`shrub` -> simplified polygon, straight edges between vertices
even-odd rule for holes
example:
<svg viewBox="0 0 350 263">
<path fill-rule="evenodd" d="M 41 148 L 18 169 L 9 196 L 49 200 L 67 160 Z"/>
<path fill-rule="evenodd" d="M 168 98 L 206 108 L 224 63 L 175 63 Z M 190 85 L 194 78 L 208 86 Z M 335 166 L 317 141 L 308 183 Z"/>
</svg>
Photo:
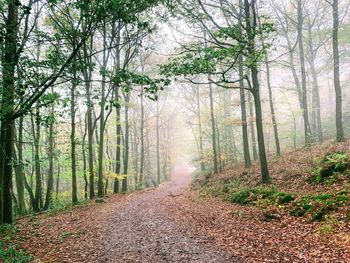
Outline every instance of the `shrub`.
<svg viewBox="0 0 350 263">
<path fill-rule="evenodd" d="M 244 205 L 250 203 L 250 199 L 249 201 L 248 199 L 250 195 L 250 191 L 248 190 L 244 190 L 237 192 L 230 196 L 229 200 L 234 203 L 241 204 L 239 205 Z"/>
<path fill-rule="evenodd" d="M 319 158 L 315 160 L 315 168 L 313 174 L 313 180 L 317 182 L 318 183 L 322 183 L 328 180 L 332 177 L 338 174 L 344 173 L 350 166 L 350 159 L 347 153 L 341 152 L 332 152 L 334 153 L 329 153 L 324 156 L 323 158 Z"/>
<path fill-rule="evenodd" d="M 264 204 L 265 207 L 268 204 L 285 204 L 289 203 L 295 199 L 293 195 L 289 193 L 280 192 L 273 188 L 252 188 L 250 189 L 244 189 L 237 192 L 232 193 L 228 199 L 231 202 L 243 205 L 251 203 L 255 205 L 259 205 Z"/>
<path fill-rule="evenodd" d="M 34 259 L 33 258 L 27 251 L 20 249 L 17 247 L 11 244 L 10 245 L 6 245 L 6 243 L 2 242 L 0 242 L 0 258 L 3 262 L 8 263 L 25 263 L 30 262 Z"/>
</svg>

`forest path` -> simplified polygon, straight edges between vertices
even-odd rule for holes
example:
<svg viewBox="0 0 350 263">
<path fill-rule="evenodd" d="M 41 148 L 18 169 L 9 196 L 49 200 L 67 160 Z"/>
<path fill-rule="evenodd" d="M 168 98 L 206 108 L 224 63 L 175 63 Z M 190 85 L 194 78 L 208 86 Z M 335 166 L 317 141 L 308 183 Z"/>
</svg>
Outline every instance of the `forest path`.
<svg viewBox="0 0 350 263">
<path fill-rule="evenodd" d="M 202 262 L 233 262 L 232 257 L 226 254 L 218 248 L 210 244 L 207 237 L 192 235 L 183 230 L 176 224 L 172 215 L 167 208 L 171 200 L 183 194 L 192 179 L 191 175 L 193 171 L 190 167 L 183 167 L 178 169 L 173 173 L 172 181 L 164 184 L 158 188 L 141 193 L 137 193 L 129 195 L 120 207 L 110 214 L 108 220 L 110 224 L 104 235 L 103 244 L 105 255 L 100 262 Z"/>
</svg>

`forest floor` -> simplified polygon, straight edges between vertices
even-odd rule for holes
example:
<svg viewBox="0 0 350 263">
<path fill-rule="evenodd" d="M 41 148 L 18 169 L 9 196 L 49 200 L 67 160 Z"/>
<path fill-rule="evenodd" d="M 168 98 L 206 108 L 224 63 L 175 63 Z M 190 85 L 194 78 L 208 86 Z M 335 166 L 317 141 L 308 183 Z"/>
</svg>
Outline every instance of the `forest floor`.
<svg viewBox="0 0 350 263">
<path fill-rule="evenodd" d="M 311 221 L 303 217 L 294 217 L 286 213 L 281 213 L 276 220 L 266 220 L 264 213 L 260 208 L 229 203 L 209 195 L 203 196 L 199 190 L 191 191 L 192 169 L 185 167 L 176 169 L 171 182 L 162 184 L 159 188 L 146 190 L 125 195 L 117 195 L 106 198 L 106 203 L 92 203 L 61 214 L 43 214 L 22 219 L 18 224 L 18 231 L 11 242 L 20 245 L 35 257 L 36 262 L 195 262 L 350 262 L 350 246 L 349 225 L 343 226 L 341 230 L 327 234 L 319 234 L 320 223 Z M 303 172 L 305 168 L 294 168 Z M 272 165 L 272 170 L 278 169 Z M 290 184 L 290 188 L 296 187 Z"/>
</svg>

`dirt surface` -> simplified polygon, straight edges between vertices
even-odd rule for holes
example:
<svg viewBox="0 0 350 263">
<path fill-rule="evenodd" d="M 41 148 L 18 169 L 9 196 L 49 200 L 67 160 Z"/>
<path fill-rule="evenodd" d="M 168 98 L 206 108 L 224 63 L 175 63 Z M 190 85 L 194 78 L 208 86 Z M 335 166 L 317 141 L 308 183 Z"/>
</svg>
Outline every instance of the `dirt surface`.
<svg viewBox="0 0 350 263">
<path fill-rule="evenodd" d="M 173 181 L 162 186 L 156 190 L 152 190 L 141 195 L 133 195 L 128 197 L 122 208 L 115 213 L 109 218 L 110 226 L 106 231 L 104 243 L 105 251 L 103 262 L 207 262 L 232 262 L 233 258 L 229 254 L 222 251 L 217 247 L 211 244 L 206 236 L 196 236 L 185 231 L 179 227 L 168 212 L 166 204 L 168 200 L 181 196 L 190 182 L 192 172 L 190 168 L 183 168 L 177 170 L 173 177 Z"/>
<path fill-rule="evenodd" d="M 263 220 L 261 211 L 257 208 L 228 204 L 214 198 L 200 198 L 197 192 L 188 191 L 192 170 L 188 168 L 180 168 L 175 171 L 172 181 L 164 184 L 156 189 L 141 191 L 126 195 L 117 195 L 106 198 L 106 203 L 91 203 L 85 207 L 76 208 L 69 212 L 54 215 L 44 214 L 22 219 L 18 224 L 20 231 L 16 242 L 20 244 L 36 257 L 36 262 L 140 262 L 144 263 L 167 262 L 198 262 L 202 263 L 241 262 L 350 262 L 349 229 L 342 230 L 331 235 L 317 235 L 317 225 L 300 218 L 284 215 L 278 220 L 267 222 Z"/>
</svg>

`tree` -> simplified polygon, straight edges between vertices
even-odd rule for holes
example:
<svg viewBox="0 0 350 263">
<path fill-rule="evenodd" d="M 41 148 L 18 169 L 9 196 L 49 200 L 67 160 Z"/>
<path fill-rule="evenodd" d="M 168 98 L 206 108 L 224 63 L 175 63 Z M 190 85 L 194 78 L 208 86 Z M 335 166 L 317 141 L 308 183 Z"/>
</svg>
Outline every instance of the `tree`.
<svg viewBox="0 0 350 263">
<path fill-rule="evenodd" d="M 333 47 L 334 79 L 335 98 L 336 100 L 335 104 L 336 108 L 336 142 L 340 142 L 344 140 L 344 133 L 342 115 L 342 93 L 340 81 L 340 75 L 339 42 L 339 0 L 334 0 L 332 2 L 325 0 L 332 6 L 333 14 L 333 44 L 332 42 Z"/>
<path fill-rule="evenodd" d="M 209 82 L 228 89 L 242 89 L 234 85 L 242 78 L 232 79 L 233 72 L 239 64 L 239 57 L 243 54 L 245 58 L 244 65 L 249 70 L 250 76 L 244 75 L 243 80 L 247 82 L 247 87 L 243 89 L 250 91 L 253 95 L 256 115 L 256 121 L 262 181 L 267 184 L 270 181 L 266 155 L 263 128 L 263 123 L 260 94 L 260 87 L 258 77 L 258 65 L 261 59 L 261 54 L 265 54 L 268 45 L 266 44 L 258 48 L 255 42 L 265 37 L 274 30 L 271 24 L 266 22 L 258 24 L 257 19 L 256 1 L 251 1 L 245 0 L 243 5 L 244 15 L 244 29 L 242 33 L 237 29 L 242 27 L 229 23 L 225 26 L 221 26 L 215 19 L 215 11 L 220 13 L 223 10 L 234 10 L 231 15 L 239 21 L 239 14 L 233 4 L 225 2 L 228 6 L 225 8 L 221 6 L 215 10 L 207 11 L 211 5 L 198 0 L 198 7 L 200 14 L 194 12 L 189 8 L 190 4 L 178 1 L 179 6 L 186 16 L 191 18 L 200 24 L 201 28 L 204 28 L 209 38 L 208 42 L 211 45 L 203 48 L 201 43 L 190 44 L 185 50 L 185 55 L 174 58 L 166 65 L 162 66 L 162 73 L 166 75 L 185 76 L 194 76 L 202 74 L 209 74 Z M 207 84 L 191 79 L 192 83 L 197 84 Z M 210 28 L 210 26 L 215 28 L 215 33 Z M 213 11 L 214 15 L 209 13 Z"/>
</svg>

